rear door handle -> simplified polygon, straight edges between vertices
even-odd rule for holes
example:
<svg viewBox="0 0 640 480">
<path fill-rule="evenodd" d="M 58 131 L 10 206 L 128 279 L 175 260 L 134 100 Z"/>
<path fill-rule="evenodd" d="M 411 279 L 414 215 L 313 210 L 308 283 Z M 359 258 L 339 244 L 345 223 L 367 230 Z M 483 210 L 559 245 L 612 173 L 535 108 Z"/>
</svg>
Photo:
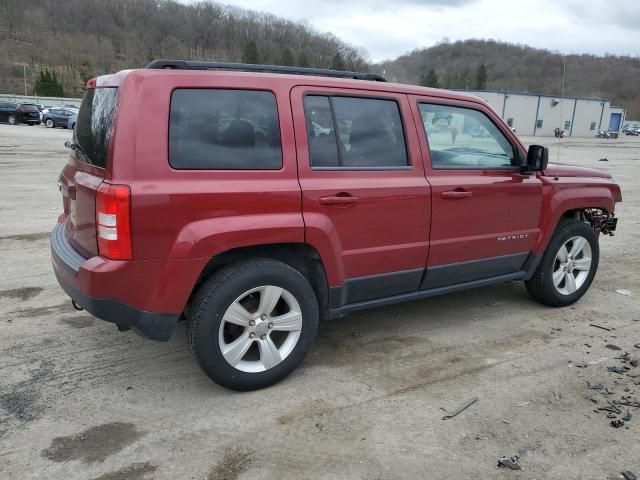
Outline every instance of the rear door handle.
<svg viewBox="0 0 640 480">
<path fill-rule="evenodd" d="M 442 192 L 441 196 L 442 196 L 443 199 L 460 199 L 467 198 L 472 196 L 472 192 L 461 190 L 455 190 L 453 191 L 448 191 Z"/>
<path fill-rule="evenodd" d="M 319 197 L 319 203 L 323 205 L 346 205 L 350 204 L 355 203 L 359 200 L 359 197 L 351 195 L 347 193 L 340 193 L 335 195 L 329 196 Z"/>
</svg>

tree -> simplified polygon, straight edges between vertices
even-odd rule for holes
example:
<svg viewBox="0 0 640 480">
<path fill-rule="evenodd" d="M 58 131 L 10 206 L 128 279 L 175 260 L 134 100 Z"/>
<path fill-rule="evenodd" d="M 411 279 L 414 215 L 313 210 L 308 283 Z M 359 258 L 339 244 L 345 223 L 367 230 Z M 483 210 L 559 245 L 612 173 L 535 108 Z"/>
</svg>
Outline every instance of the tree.
<svg viewBox="0 0 640 480">
<path fill-rule="evenodd" d="M 486 89 L 487 75 L 485 64 L 481 64 L 477 69 L 476 74 L 474 88 L 478 90 L 482 90 Z"/>
<path fill-rule="evenodd" d="M 444 88 L 449 89 L 451 89 L 458 88 L 460 81 L 457 72 L 450 72 L 448 71 L 445 76 L 444 81 Z"/>
<path fill-rule="evenodd" d="M 242 63 L 253 64 L 260 64 L 259 58 L 259 54 L 257 46 L 254 40 L 250 40 L 245 46 L 242 55 Z"/>
<path fill-rule="evenodd" d="M 34 88 L 36 95 L 40 96 L 63 97 L 64 95 L 63 88 L 59 81 L 58 81 L 56 73 L 51 74 L 48 69 L 41 70 L 38 77 L 36 80 Z"/>
<path fill-rule="evenodd" d="M 283 52 L 280 61 L 280 65 L 289 66 L 294 66 L 295 62 L 293 54 L 290 48 L 286 47 Z"/>
<path fill-rule="evenodd" d="M 297 60 L 296 65 L 300 67 L 309 67 L 310 65 L 309 60 L 307 56 L 304 52 L 300 52 L 300 53 Z"/>
<path fill-rule="evenodd" d="M 426 74 L 422 75 L 419 82 L 421 86 L 439 88 L 439 81 L 437 73 L 432 69 Z"/>
<path fill-rule="evenodd" d="M 471 85 L 471 83 L 470 72 L 468 68 L 464 68 L 460 75 L 459 74 L 458 84 L 456 88 L 468 89 Z"/>
<path fill-rule="evenodd" d="M 332 59 L 331 65 L 331 69 L 336 70 L 345 70 L 346 66 L 342 55 L 340 52 L 336 52 Z"/>
</svg>

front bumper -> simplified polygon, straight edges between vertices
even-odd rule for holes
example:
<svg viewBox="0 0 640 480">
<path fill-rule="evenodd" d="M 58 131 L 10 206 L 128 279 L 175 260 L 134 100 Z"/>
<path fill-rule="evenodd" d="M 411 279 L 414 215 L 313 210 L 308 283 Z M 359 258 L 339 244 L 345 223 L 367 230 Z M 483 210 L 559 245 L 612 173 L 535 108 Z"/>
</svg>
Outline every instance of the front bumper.
<svg viewBox="0 0 640 480">
<path fill-rule="evenodd" d="M 100 284 L 96 276 L 108 276 L 113 272 L 107 271 L 92 271 L 84 267 L 85 263 L 89 262 L 93 259 L 87 259 L 78 253 L 69 242 L 66 235 L 64 224 L 58 223 L 51 233 L 51 249 L 53 266 L 57 281 L 69 297 L 88 312 L 100 319 L 116 324 L 129 327 L 140 335 L 154 340 L 167 341 L 170 337 L 180 317 L 180 313 L 159 313 L 137 308 L 121 301 L 109 298 L 104 298 L 90 294 L 86 289 L 92 284 Z M 122 283 L 131 279 L 121 278 Z"/>
</svg>

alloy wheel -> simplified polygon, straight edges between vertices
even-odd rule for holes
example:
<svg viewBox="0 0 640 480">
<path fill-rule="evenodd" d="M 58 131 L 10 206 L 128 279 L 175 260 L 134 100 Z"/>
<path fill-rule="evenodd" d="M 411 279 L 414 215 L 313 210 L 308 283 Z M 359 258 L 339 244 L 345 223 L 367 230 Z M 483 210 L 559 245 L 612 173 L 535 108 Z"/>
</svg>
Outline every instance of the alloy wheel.
<svg viewBox="0 0 640 480">
<path fill-rule="evenodd" d="M 263 372 L 276 366 L 286 359 L 294 349 L 300 337 L 302 328 L 302 313 L 299 303 L 289 291 L 278 286 L 266 285 L 248 290 L 237 298 L 226 310 L 221 321 L 218 338 L 220 351 L 227 362 L 238 370 L 249 373 Z"/>
<path fill-rule="evenodd" d="M 554 260 L 552 277 L 554 286 L 559 293 L 563 295 L 571 295 L 581 288 L 587 279 L 592 265 L 592 252 L 591 247 L 587 239 L 581 236 L 574 236 L 567 240 L 560 248 Z"/>
</svg>

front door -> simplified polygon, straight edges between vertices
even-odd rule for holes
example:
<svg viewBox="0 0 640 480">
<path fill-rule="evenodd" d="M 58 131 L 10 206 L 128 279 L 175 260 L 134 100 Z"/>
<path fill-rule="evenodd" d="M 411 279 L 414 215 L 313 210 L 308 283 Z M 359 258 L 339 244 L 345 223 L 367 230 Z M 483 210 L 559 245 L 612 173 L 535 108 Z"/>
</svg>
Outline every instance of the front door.
<svg viewBox="0 0 640 480">
<path fill-rule="evenodd" d="M 334 307 L 417 290 L 424 272 L 428 251 L 428 235 L 430 219 L 430 188 L 424 174 L 417 135 L 412 125 L 411 112 L 405 95 L 357 90 L 308 87 L 297 87 L 292 92 L 292 97 L 306 242 L 314 246 L 323 258 L 331 290 L 330 305 Z"/>
<path fill-rule="evenodd" d="M 434 288 L 517 273 L 522 270 L 530 255 L 539 232 L 542 195 L 542 182 L 534 175 L 525 175 L 520 172 L 517 150 L 522 148 L 500 120 L 485 105 L 469 102 L 436 103 L 435 99 L 412 97 L 412 105 L 425 155 L 425 167 L 432 190 L 432 224 L 428 265 L 422 288 Z"/>
</svg>

